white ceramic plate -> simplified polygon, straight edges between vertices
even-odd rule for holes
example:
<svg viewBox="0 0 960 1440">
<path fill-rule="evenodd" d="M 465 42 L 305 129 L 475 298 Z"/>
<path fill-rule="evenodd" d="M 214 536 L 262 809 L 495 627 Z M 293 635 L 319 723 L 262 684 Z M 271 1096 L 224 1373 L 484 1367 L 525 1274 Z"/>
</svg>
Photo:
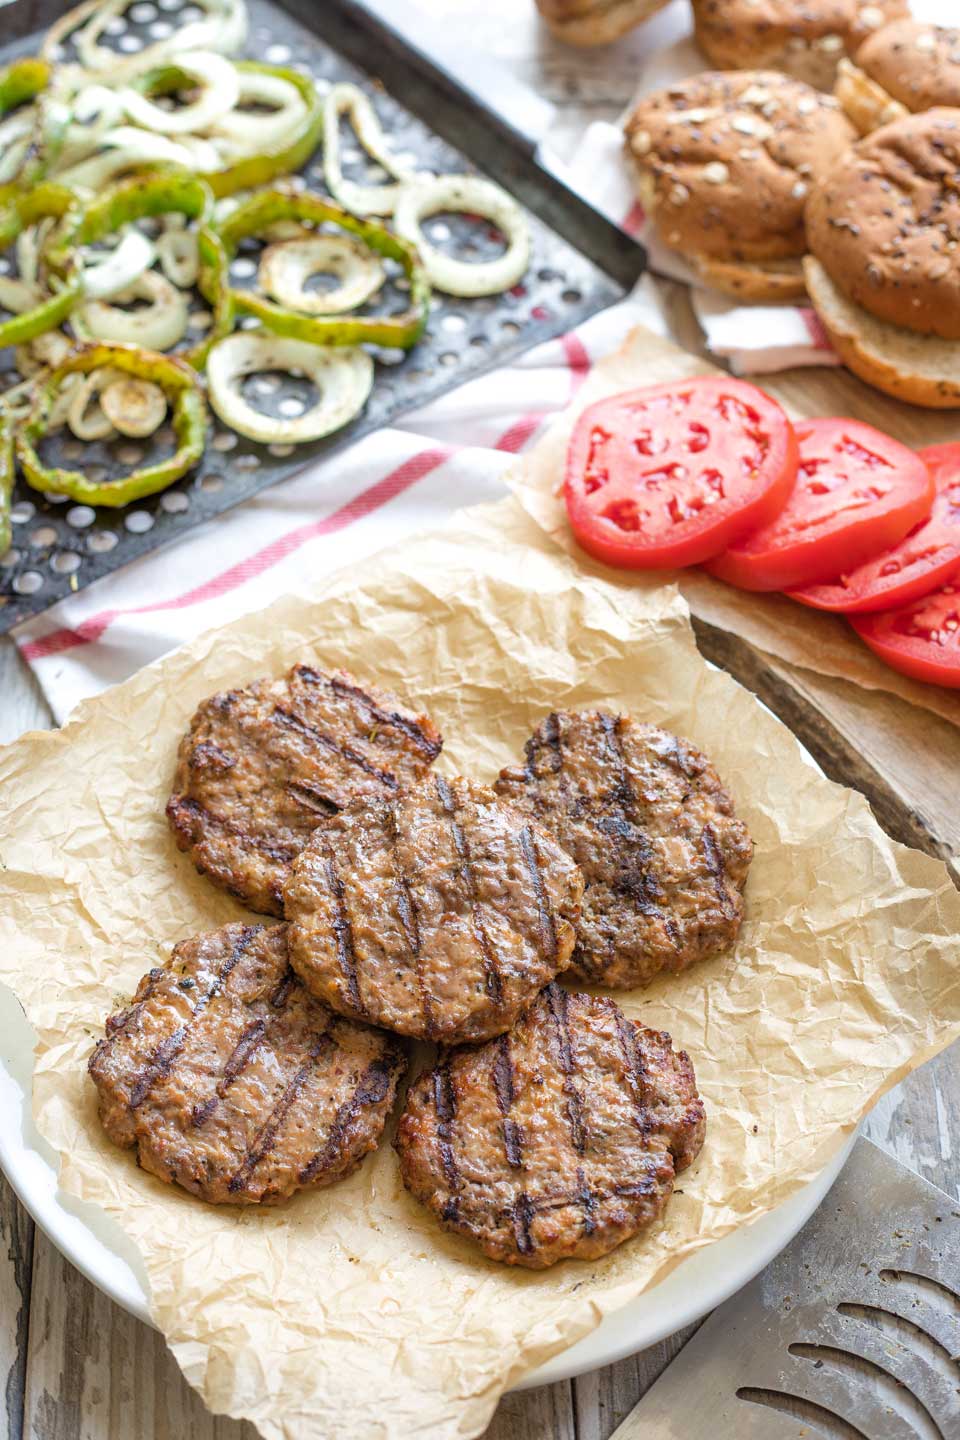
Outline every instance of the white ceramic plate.
<svg viewBox="0 0 960 1440">
<path fill-rule="evenodd" d="M 24 1207 L 66 1258 L 103 1292 L 135 1317 L 150 1325 L 145 1270 L 134 1245 L 104 1211 L 58 1192 L 56 1155 L 36 1130 L 26 1097 L 31 1093 L 34 1035 L 13 993 L 0 984 L 0 1165 Z M 742 1288 L 789 1243 L 820 1204 L 844 1165 L 857 1136 L 855 1132 L 816 1179 L 762 1219 L 689 1256 L 665 1280 L 604 1320 L 596 1330 L 528 1376 L 517 1388 L 526 1389 L 566 1379 L 612 1363 L 654 1344 L 694 1322 Z M 815 760 L 801 747 L 803 760 L 819 771 Z"/>
<path fill-rule="evenodd" d="M 59 1193 L 54 1152 L 35 1130 L 27 1100 L 33 1066 L 33 1033 L 12 993 L 0 986 L 0 1165 L 25 1208 L 60 1251 L 94 1284 L 135 1317 L 149 1323 L 144 1269 L 133 1244 L 103 1211 Z M 818 1178 L 775 1211 L 686 1259 L 660 1284 L 605 1320 L 594 1332 L 525 1379 L 520 1389 L 560 1380 L 615 1362 L 650 1345 L 699 1318 L 745 1285 L 791 1240 L 820 1203 L 842 1167 L 855 1137 L 847 1144 Z"/>
</svg>

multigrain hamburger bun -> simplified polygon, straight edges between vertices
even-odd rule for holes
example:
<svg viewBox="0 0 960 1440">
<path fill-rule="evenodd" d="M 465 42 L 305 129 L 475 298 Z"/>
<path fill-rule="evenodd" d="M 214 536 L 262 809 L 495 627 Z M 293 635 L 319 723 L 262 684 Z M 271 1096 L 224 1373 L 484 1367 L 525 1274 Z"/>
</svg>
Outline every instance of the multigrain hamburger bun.
<svg viewBox="0 0 960 1440">
<path fill-rule="evenodd" d="M 862 135 L 911 112 L 916 113 L 941 106 L 960 107 L 960 27 L 929 26 L 906 18 L 887 25 L 867 39 L 857 52 L 854 62 L 845 59 L 839 66 L 835 94 Z"/>
<path fill-rule="evenodd" d="M 601 46 L 615 41 L 662 8 L 669 0 L 536 0 L 537 7 L 552 32 L 565 42 L 582 47 Z"/>
<path fill-rule="evenodd" d="M 960 187 L 960 109 L 938 108 L 888 124 L 853 146 L 811 191 L 806 216 L 809 247 L 842 294 L 876 318 L 921 335 L 960 342 Z"/>
<path fill-rule="evenodd" d="M 829 171 L 855 138 L 855 132 L 834 98 L 774 72 L 706 73 L 690 78 L 641 100 L 625 124 L 626 152 L 634 170 L 638 194 L 664 244 L 677 251 L 712 287 L 741 300 L 773 302 L 803 297 L 801 260 L 805 251 L 804 206 L 813 180 Z"/>
<path fill-rule="evenodd" d="M 809 255 L 803 263 L 808 294 L 835 349 L 850 370 L 875 388 L 900 400 L 931 409 L 960 409 L 960 346 L 955 342 L 919 335 L 912 331 L 877 319 L 841 293 L 817 258 Z"/>
<path fill-rule="evenodd" d="M 823 90 L 832 90 L 839 61 L 845 55 L 852 55 L 867 36 L 891 20 L 910 14 L 908 0 L 692 0 L 697 43 L 710 63 L 718 69 L 776 69 Z"/>
</svg>

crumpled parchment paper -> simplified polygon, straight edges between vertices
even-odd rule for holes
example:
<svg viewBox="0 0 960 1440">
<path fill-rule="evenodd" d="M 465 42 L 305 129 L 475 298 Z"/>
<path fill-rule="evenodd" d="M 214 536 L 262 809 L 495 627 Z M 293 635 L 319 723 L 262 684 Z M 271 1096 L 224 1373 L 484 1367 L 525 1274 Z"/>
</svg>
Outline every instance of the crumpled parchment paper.
<svg viewBox="0 0 960 1440">
<path fill-rule="evenodd" d="M 478 1436 L 504 1388 L 580 1337 L 690 1254 L 776 1206 L 819 1171 L 880 1093 L 960 1033 L 959 898 L 940 863 L 889 841 L 860 797 L 827 781 L 805 760 L 793 736 L 729 677 L 710 668 L 697 653 L 683 600 L 671 585 L 611 581 L 557 549 L 511 499 L 379 557 L 361 575 L 343 574 L 199 639 L 79 708 L 63 731 L 28 736 L 0 754 L 0 978 L 14 989 L 37 1033 L 36 1124 L 61 1155 L 63 1189 L 102 1206 L 138 1244 L 150 1279 L 153 1314 L 185 1372 L 213 1409 L 252 1420 L 270 1440 L 399 1440 Z M 162 818 L 178 737 L 204 695 L 303 660 L 346 667 L 399 691 L 432 712 L 447 737 L 441 767 L 491 780 L 549 708 L 608 705 L 669 726 L 707 750 L 730 785 L 756 842 L 744 930 L 736 951 L 621 999 L 628 1014 L 670 1032 L 692 1055 L 709 1115 L 706 1147 L 658 1226 L 601 1261 L 528 1274 L 483 1260 L 465 1241 L 445 1235 L 402 1190 L 389 1138 L 349 1181 L 262 1212 L 209 1206 L 143 1173 L 101 1133 L 84 1064 L 105 1015 L 180 938 L 240 916 L 239 906 L 207 884 L 175 849 Z"/>
<path fill-rule="evenodd" d="M 885 691 L 960 726 L 960 693 L 903 677 L 879 660 L 860 640 L 843 617 L 802 606 L 783 595 L 743 592 L 694 568 L 663 577 L 675 580 L 694 614 L 718 628 L 733 633 L 767 655 L 817 673 L 850 681 L 865 689 Z M 637 326 L 618 350 L 595 366 L 571 403 L 535 447 L 521 455 L 506 477 L 524 507 L 560 546 L 582 557 L 570 530 L 560 492 L 568 438 L 581 411 L 600 398 L 635 387 L 706 373 L 719 373 L 714 365 Z M 762 377 L 762 388 L 779 400 L 793 417 L 814 414 L 850 415 L 884 430 L 914 448 L 960 439 L 960 425 L 954 413 L 925 411 L 889 400 L 845 372 L 811 370 Z"/>
</svg>

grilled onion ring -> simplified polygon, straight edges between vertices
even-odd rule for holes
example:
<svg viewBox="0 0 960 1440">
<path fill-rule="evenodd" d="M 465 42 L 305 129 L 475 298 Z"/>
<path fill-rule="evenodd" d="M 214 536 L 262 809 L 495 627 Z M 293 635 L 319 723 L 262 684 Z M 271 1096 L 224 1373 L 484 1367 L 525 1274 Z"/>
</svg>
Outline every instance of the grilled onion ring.
<svg viewBox="0 0 960 1440">
<path fill-rule="evenodd" d="M 320 438 L 348 424 L 362 409 L 373 385 L 374 361 L 363 348 L 326 347 L 272 334 L 247 331 L 236 332 L 217 343 L 209 352 L 206 370 L 210 404 L 223 423 L 247 438 L 264 443 L 302 443 Z M 302 415 L 293 419 L 272 418 L 257 410 L 242 397 L 238 383 L 244 376 L 265 371 L 291 372 L 296 370 L 312 380 L 320 394 L 316 403 Z"/>
<path fill-rule="evenodd" d="M 347 312 L 361 305 L 380 289 L 386 277 L 383 263 L 369 247 L 352 237 L 320 234 L 307 235 L 270 244 L 262 254 L 257 276 L 260 289 L 286 308 L 307 314 L 333 314 Z M 310 277 L 322 273 L 333 275 L 338 282 L 337 288 L 326 291 L 306 291 L 306 282 Z"/>
<path fill-rule="evenodd" d="M 170 135 L 185 134 L 204 130 L 232 110 L 240 97 L 240 85 L 236 67 L 227 59 L 215 53 L 199 51 L 178 57 L 177 70 L 200 83 L 201 93 L 196 100 L 172 110 L 164 109 L 134 87 L 126 87 L 121 94 L 124 109 L 134 123 L 150 131 Z"/>
<path fill-rule="evenodd" d="M 71 188 L 97 192 L 115 180 L 145 165 L 173 165 L 198 174 L 220 168 L 220 156 L 216 146 L 209 141 L 196 136 L 184 136 L 178 141 L 132 126 L 118 126 L 107 131 L 98 142 L 104 150 L 55 174 L 56 182 Z"/>
<path fill-rule="evenodd" d="M 181 289 L 189 289 L 196 283 L 199 267 L 198 237 L 195 231 L 188 230 L 182 222 L 184 217 L 178 215 L 170 215 L 165 218 L 167 224 L 155 242 L 157 258 L 164 275 L 174 285 Z"/>
<path fill-rule="evenodd" d="M 170 57 L 186 51 L 204 50 L 233 55 L 243 47 L 247 32 L 247 14 L 245 0 L 195 0 L 207 13 L 203 18 L 175 28 L 170 36 L 156 42 L 132 57 L 126 57 L 97 42 L 109 21 L 127 10 L 129 0 L 85 0 L 82 4 L 58 19 L 46 34 L 41 50 L 43 58 L 51 58 L 57 45 L 73 34 L 78 59 L 87 71 L 106 72 L 115 80 L 125 79 L 147 68 L 158 66 Z"/>
<path fill-rule="evenodd" d="M 403 186 L 394 213 L 394 231 L 417 248 L 431 284 L 443 292 L 460 297 L 478 297 L 501 293 L 517 283 L 528 267 L 530 251 L 529 228 L 520 206 L 508 193 L 492 182 L 476 176 L 454 174 L 414 179 Z M 507 236 L 508 247 L 504 254 L 491 261 L 472 263 L 458 260 L 439 251 L 426 240 L 421 229 L 421 220 L 442 211 L 479 215 L 490 221 Z"/>
<path fill-rule="evenodd" d="M 85 265 L 83 271 L 84 292 L 87 298 L 99 300 L 112 296 L 130 287 L 152 264 L 155 257 L 155 251 L 151 242 L 138 230 L 129 228 L 115 248 L 104 259 Z"/>
<path fill-rule="evenodd" d="M 295 86 L 280 76 L 248 71 L 236 71 L 240 94 L 233 106 L 210 127 L 209 134 L 220 143 L 227 157 L 267 152 L 283 148 L 303 126 L 308 106 Z M 244 102 L 274 107 L 270 114 L 246 112 L 239 108 Z"/>
<path fill-rule="evenodd" d="M 168 279 L 152 270 L 146 270 L 131 285 L 114 295 L 115 305 L 97 299 L 82 306 L 77 314 L 78 321 L 95 339 L 131 344 L 157 351 L 166 351 L 176 345 L 186 332 L 188 321 L 188 300 Z M 119 307 L 139 299 L 149 301 L 147 308 L 129 312 Z"/>
<path fill-rule="evenodd" d="M 161 386 L 132 375 L 120 375 L 104 386 L 100 396 L 100 405 L 105 415 L 119 433 L 132 438 L 144 438 L 153 434 L 164 422 L 167 412 L 167 399 Z"/>
<path fill-rule="evenodd" d="M 111 438 L 115 433 L 113 425 L 102 409 L 101 392 L 117 378 L 118 372 L 104 367 L 87 375 L 77 376 L 73 386 L 69 387 L 70 395 L 65 418 L 69 428 L 76 438 L 86 441 L 93 441 Z"/>
<path fill-rule="evenodd" d="M 393 214 L 403 184 L 412 179 L 415 173 L 397 161 L 390 153 L 377 115 L 367 95 L 354 84 L 342 83 L 332 87 L 326 98 L 324 108 L 323 160 L 325 181 L 330 192 L 343 207 L 360 216 Z M 358 140 L 369 156 L 401 184 L 367 186 L 345 179 L 342 174 L 339 151 L 339 118 L 345 114 L 349 116 Z"/>
</svg>

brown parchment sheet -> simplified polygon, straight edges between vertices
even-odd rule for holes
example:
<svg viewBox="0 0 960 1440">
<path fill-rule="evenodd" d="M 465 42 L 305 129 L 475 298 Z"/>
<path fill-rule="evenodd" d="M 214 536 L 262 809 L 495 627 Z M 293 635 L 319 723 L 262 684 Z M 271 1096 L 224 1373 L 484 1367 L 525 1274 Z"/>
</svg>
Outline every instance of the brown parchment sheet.
<svg viewBox="0 0 960 1440">
<path fill-rule="evenodd" d="M 684 602 L 673 586 L 609 580 L 556 548 L 511 498 L 380 556 L 360 575 L 340 574 L 193 642 L 79 708 L 62 731 L 27 736 L 0 755 L 0 978 L 16 993 L 38 1035 L 34 1117 L 62 1159 L 62 1188 L 103 1208 L 139 1246 L 150 1281 L 152 1312 L 187 1376 L 214 1410 L 251 1419 L 270 1440 L 452 1440 L 482 1433 L 504 1388 L 583 1335 L 693 1252 L 775 1207 L 819 1172 L 879 1094 L 960 1033 L 959 898 L 941 863 L 888 840 L 861 797 L 821 778 L 791 734 L 744 690 L 698 655 Z M 441 767 L 491 780 L 550 708 L 606 705 L 667 725 L 706 749 L 731 787 L 756 843 L 743 933 L 735 951 L 621 998 L 627 1014 L 669 1031 L 691 1053 L 709 1116 L 706 1145 L 659 1225 L 598 1263 L 567 1262 L 541 1274 L 500 1267 L 441 1230 L 403 1191 L 388 1142 L 347 1181 L 270 1210 L 213 1208 L 143 1173 L 101 1134 L 84 1064 L 105 1015 L 180 938 L 241 916 L 240 906 L 208 885 L 175 850 L 162 817 L 178 738 L 197 703 L 211 691 L 282 671 L 296 660 L 347 666 L 428 708 L 447 736 Z"/>
<path fill-rule="evenodd" d="M 743 592 L 695 568 L 660 577 L 677 583 L 695 616 L 738 636 L 767 655 L 821 675 L 843 679 L 869 690 L 885 691 L 960 726 L 960 693 L 910 680 L 887 667 L 861 642 L 844 618 L 802 606 L 783 595 Z M 568 438 L 582 409 L 600 398 L 640 385 L 658 383 L 702 373 L 719 373 L 715 366 L 638 326 L 618 350 L 596 365 L 574 399 L 537 445 L 520 457 L 505 477 L 524 507 L 562 548 L 582 556 L 570 530 L 560 492 Z M 793 417 L 815 414 L 847 414 L 888 430 L 913 446 L 960 439 L 958 420 L 889 402 L 886 415 L 878 412 L 877 395 L 848 376 L 831 370 L 826 375 L 814 372 L 793 373 L 791 377 L 761 376 L 756 383 L 780 400 Z"/>
</svg>

